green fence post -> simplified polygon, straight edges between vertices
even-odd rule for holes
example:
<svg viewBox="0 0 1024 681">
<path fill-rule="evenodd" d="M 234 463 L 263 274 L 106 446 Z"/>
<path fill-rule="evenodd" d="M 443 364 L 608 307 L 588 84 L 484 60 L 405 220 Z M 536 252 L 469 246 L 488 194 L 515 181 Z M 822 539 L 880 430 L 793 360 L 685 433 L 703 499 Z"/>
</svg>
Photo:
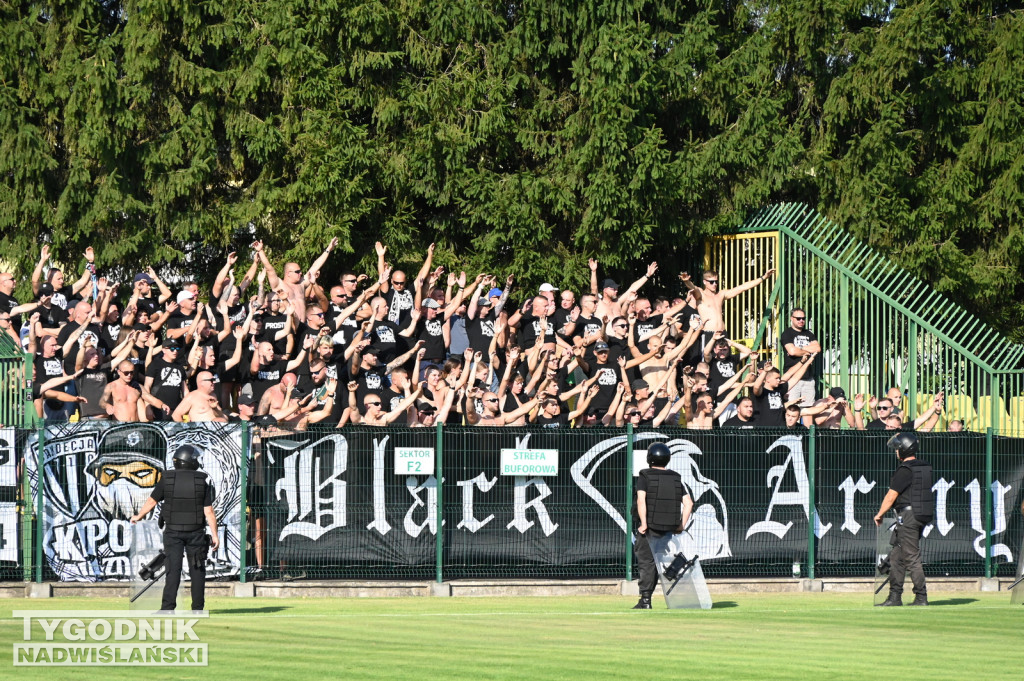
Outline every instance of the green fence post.
<svg viewBox="0 0 1024 681">
<path fill-rule="evenodd" d="M 23 424 L 25 428 L 31 428 L 36 422 L 37 417 L 32 396 L 32 383 L 31 379 L 34 369 L 34 357 L 31 353 L 25 352 L 23 356 L 24 365 L 25 387 L 23 393 L 24 415 L 24 420 Z"/>
<path fill-rule="evenodd" d="M 840 353 L 840 371 L 839 384 L 850 394 L 854 394 L 851 392 L 850 377 L 851 351 L 849 333 L 839 333 Z M 850 296 L 850 278 L 844 273 L 840 273 L 840 303 L 839 307 L 840 317 L 839 329 L 844 330 L 850 329 L 850 313 L 851 309 Z M 814 330 L 820 333 L 819 329 Z"/>
<path fill-rule="evenodd" d="M 42 562 L 43 532 L 43 495 L 45 427 L 39 427 L 37 431 L 37 473 L 36 496 L 36 533 L 34 566 L 35 570 L 35 582 L 42 583 Z"/>
<path fill-rule="evenodd" d="M 439 420 L 436 424 L 435 455 L 435 470 L 437 497 L 436 520 L 436 551 L 435 562 L 436 582 L 440 584 L 443 580 L 443 450 L 443 423 Z"/>
<path fill-rule="evenodd" d="M 916 321 L 910 320 L 909 324 L 908 339 L 908 376 L 905 376 L 905 381 L 904 390 L 907 390 L 908 400 L 906 407 L 906 412 L 912 415 L 918 413 L 917 402 L 918 364 L 917 339 L 918 335 L 918 325 Z"/>
<path fill-rule="evenodd" d="M 28 582 L 32 581 L 33 559 L 32 551 L 34 531 L 33 524 L 33 507 L 31 487 L 28 471 L 27 461 L 23 461 L 21 465 L 22 473 L 22 492 L 20 501 L 22 518 L 22 543 L 23 581 Z"/>
<path fill-rule="evenodd" d="M 986 453 L 985 463 L 986 469 L 984 495 L 985 551 L 985 578 L 992 578 L 991 552 L 992 532 L 992 493 L 993 471 L 993 430 L 990 425 L 986 430 Z"/>
<path fill-rule="evenodd" d="M 816 508 L 816 426 L 812 424 L 809 433 L 808 462 L 808 485 L 809 489 L 807 561 L 807 574 L 809 579 L 815 579 L 815 532 Z"/>
<path fill-rule="evenodd" d="M 239 529 L 241 550 L 240 554 L 240 583 L 246 583 L 247 571 L 247 533 L 248 529 L 247 486 L 248 463 L 250 442 L 249 421 L 242 421 L 241 430 L 240 489 L 240 504 L 241 508 Z M 255 548 L 256 541 L 252 541 Z"/>
<path fill-rule="evenodd" d="M 626 444 L 626 463 L 625 468 L 626 482 L 625 486 L 626 492 L 625 520 L 626 526 L 625 576 L 626 581 L 632 581 L 632 563 L 633 557 L 632 534 L 632 521 L 631 512 L 633 491 L 632 468 L 633 457 L 634 435 L 632 423 L 628 423 L 626 433 L 627 437 Z"/>
</svg>

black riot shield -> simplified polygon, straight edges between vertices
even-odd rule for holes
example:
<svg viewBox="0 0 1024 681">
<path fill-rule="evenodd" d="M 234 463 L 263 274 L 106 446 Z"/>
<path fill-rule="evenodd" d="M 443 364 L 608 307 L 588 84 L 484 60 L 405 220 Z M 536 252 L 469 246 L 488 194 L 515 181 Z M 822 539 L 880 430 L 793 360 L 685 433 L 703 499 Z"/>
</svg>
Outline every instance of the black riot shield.
<svg viewBox="0 0 1024 681">
<path fill-rule="evenodd" d="M 876 541 L 876 552 L 874 590 L 874 604 L 878 605 L 885 601 L 888 596 L 887 587 L 889 583 L 890 569 L 889 555 L 892 549 L 892 542 L 895 537 L 896 518 L 886 516 L 877 528 Z"/>
<path fill-rule="evenodd" d="M 688 532 L 677 534 L 666 534 L 656 539 L 648 537 L 654 557 L 667 608 L 672 609 L 710 609 L 713 603 L 696 552 L 696 546 Z"/>
<path fill-rule="evenodd" d="M 130 556 L 133 579 L 129 609 L 134 611 L 155 612 L 160 610 L 166 574 L 162 559 L 162 535 L 155 520 L 151 518 L 133 525 L 133 540 Z M 179 586 L 179 598 L 181 597 Z"/>
</svg>

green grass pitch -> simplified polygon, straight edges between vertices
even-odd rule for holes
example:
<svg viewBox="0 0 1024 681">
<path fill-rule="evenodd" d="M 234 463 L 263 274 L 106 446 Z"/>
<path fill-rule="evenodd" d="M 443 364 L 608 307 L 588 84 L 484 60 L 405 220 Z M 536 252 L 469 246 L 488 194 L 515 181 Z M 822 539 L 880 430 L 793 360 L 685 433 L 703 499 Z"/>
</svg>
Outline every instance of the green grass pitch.
<svg viewBox="0 0 1024 681">
<path fill-rule="evenodd" d="M 6 599 L 0 609 L 0 669 L 4 677 L 20 681 L 92 679 L 324 680 L 397 679 L 558 679 L 596 681 L 607 679 L 693 679 L 701 681 L 763 679 L 824 681 L 851 680 L 1024 679 L 1020 651 L 1024 606 L 1011 606 L 1008 593 L 934 593 L 929 608 L 873 608 L 870 594 L 718 594 L 712 611 L 667 611 L 659 597 L 654 611 L 632 611 L 633 599 L 625 597 L 334 599 L 213 599 L 207 603 L 212 617 L 196 626 L 196 633 L 209 647 L 209 668 L 129 667 L 12 667 L 12 644 L 22 640 L 21 621 L 11 619 L 12 610 L 126 609 L 126 602 L 97 598 Z"/>
</svg>

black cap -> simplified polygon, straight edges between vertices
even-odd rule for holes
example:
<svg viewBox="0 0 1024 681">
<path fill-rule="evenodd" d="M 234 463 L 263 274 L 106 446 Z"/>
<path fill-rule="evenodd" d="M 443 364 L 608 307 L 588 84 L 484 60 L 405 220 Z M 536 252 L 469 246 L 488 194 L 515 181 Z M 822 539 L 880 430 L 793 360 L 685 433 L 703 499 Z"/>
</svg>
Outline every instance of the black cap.
<svg viewBox="0 0 1024 681">
<path fill-rule="evenodd" d="M 371 345 L 362 350 L 362 355 L 371 355 L 378 356 L 380 353 L 380 348 Z"/>
<path fill-rule="evenodd" d="M 98 456 L 87 469 L 95 476 L 102 464 L 117 463 L 129 463 L 139 461 L 148 463 L 159 469 L 164 467 L 167 445 L 166 437 L 161 429 L 155 426 L 143 424 L 115 425 L 102 434 L 98 443 Z"/>
<path fill-rule="evenodd" d="M 53 295 L 54 291 L 54 287 L 49 283 L 43 283 L 39 286 L 38 297 L 49 296 Z"/>
<path fill-rule="evenodd" d="M 165 338 L 162 343 L 162 347 L 166 349 L 180 350 L 181 345 L 178 339 Z"/>
<path fill-rule="evenodd" d="M 832 387 L 829 392 L 830 397 L 837 399 L 846 399 L 847 397 L 845 392 L 842 387 Z"/>
<path fill-rule="evenodd" d="M 594 348 L 594 352 L 607 351 L 610 349 L 607 343 L 598 341 L 600 342 L 595 343 Z"/>
<path fill-rule="evenodd" d="M 643 389 L 650 389 L 650 385 L 646 380 L 642 379 L 637 379 L 631 382 L 631 388 L 633 392 Z"/>
<path fill-rule="evenodd" d="M 602 284 L 602 289 L 607 288 L 619 289 L 619 284 L 614 281 L 614 280 L 610 278 L 606 278 Z"/>
</svg>

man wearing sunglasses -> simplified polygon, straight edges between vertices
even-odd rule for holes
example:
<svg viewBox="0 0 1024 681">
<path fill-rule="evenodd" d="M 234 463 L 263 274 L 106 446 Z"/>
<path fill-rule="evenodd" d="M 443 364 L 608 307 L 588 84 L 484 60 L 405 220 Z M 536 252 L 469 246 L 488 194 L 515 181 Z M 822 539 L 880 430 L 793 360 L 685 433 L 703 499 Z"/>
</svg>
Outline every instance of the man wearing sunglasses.
<svg viewBox="0 0 1024 681">
<path fill-rule="evenodd" d="M 802 308 L 794 308 L 791 313 L 790 326 L 783 331 L 780 338 L 784 351 L 783 373 L 787 372 L 801 361 L 803 357 L 821 353 L 821 347 L 819 341 L 813 333 L 807 330 L 806 313 Z M 789 402 L 795 399 L 801 400 L 797 403 L 800 407 L 810 407 L 816 398 L 816 368 L 812 361 L 800 380 L 790 386 L 788 397 Z"/>
<path fill-rule="evenodd" d="M 140 385 L 134 380 L 135 366 L 130 360 L 124 360 L 117 364 L 116 379 L 106 385 L 98 405 L 114 420 L 127 422 L 146 421 L 146 405 Z M 154 408 L 158 408 L 154 402 Z"/>
<path fill-rule="evenodd" d="M 724 302 L 760 285 L 769 279 L 775 270 L 770 268 L 760 277 L 723 291 L 719 287 L 719 276 L 717 271 L 713 270 L 706 271 L 703 276 L 703 288 L 699 289 L 701 294 L 698 306 L 698 311 L 701 318 L 707 322 L 704 334 L 709 337 L 713 332 L 726 329 L 723 314 L 723 308 Z M 702 344 L 706 344 L 708 338 L 702 338 Z"/>
</svg>

